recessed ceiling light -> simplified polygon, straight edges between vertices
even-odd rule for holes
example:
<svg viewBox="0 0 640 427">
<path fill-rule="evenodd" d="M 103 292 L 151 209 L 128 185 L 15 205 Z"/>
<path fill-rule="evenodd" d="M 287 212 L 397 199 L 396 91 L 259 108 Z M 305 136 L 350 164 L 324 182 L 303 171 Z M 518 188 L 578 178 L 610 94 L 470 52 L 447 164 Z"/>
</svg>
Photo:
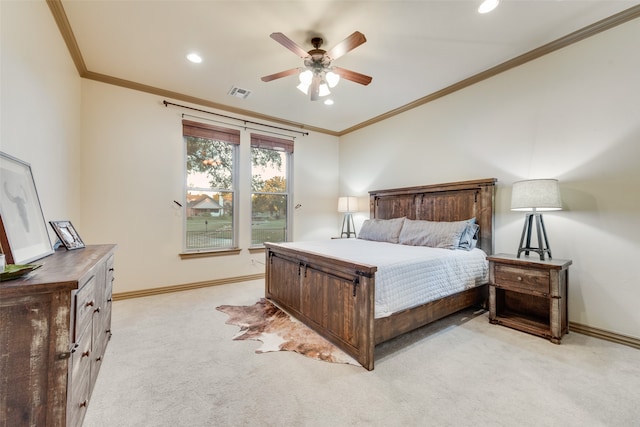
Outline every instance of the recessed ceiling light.
<svg viewBox="0 0 640 427">
<path fill-rule="evenodd" d="M 188 60 L 194 63 L 200 63 L 202 62 L 202 58 L 196 53 L 190 53 L 186 56 Z"/>
<path fill-rule="evenodd" d="M 324 102 L 325 105 L 333 105 L 334 103 L 335 102 L 331 99 L 326 99 Z"/>
<path fill-rule="evenodd" d="M 495 9 L 498 5 L 499 4 L 499 0 L 484 0 L 482 4 L 479 6 L 478 11 L 479 13 L 484 14 L 490 12 Z"/>
</svg>

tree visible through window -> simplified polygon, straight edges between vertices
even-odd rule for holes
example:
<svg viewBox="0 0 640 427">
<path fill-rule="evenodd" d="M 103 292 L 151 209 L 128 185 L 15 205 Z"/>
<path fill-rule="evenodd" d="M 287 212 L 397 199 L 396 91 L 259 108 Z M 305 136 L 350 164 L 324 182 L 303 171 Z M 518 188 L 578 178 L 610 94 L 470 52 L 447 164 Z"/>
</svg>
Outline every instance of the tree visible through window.
<svg viewBox="0 0 640 427">
<path fill-rule="evenodd" d="M 183 133 L 186 145 L 186 224 L 185 251 L 211 250 L 237 247 L 237 232 L 234 226 L 236 222 L 236 169 L 238 147 L 240 140 L 239 131 L 183 120 Z"/>
<path fill-rule="evenodd" d="M 288 240 L 289 224 L 290 182 L 289 178 L 293 148 L 292 141 L 252 134 L 251 139 L 252 185 L 251 246 L 261 245 L 265 242 L 282 242 Z"/>
</svg>

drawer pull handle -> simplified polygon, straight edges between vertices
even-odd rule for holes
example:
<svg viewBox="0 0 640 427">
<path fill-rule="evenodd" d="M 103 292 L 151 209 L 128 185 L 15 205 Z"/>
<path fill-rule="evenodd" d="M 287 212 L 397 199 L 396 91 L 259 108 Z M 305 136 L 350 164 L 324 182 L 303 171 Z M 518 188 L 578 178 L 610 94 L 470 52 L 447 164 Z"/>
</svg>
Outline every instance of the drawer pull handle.
<svg viewBox="0 0 640 427">
<path fill-rule="evenodd" d="M 101 309 L 102 308 L 98 306 L 94 311 L 96 313 L 100 313 Z"/>
<path fill-rule="evenodd" d="M 518 281 L 522 281 L 523 280 L 521 276 L 518 276 L 517 279 Z"/>
<path fill-rule="evenodd" d="M 86 350 L 88 351 L 83 352 L 81 356 L 82 358 L 84 357 L 88 357 L 90 355 L 91 351 L 90 350 Z"/>
<path fill-rule="evenodd" d="M 97 363 L 98 362 L 102 361 L 102 356 L 100 356 L 96 358 Z"/>
<path fill-rule="evenodd" d="M 79 406 L 80 408 L 85 407 L 87 406 L 88 402 L 85 398 L 85 400 L 79 404 Z"/>
<path fill-rule="evenodd" d="M 90 307 L 94 306 L 95 302 L 93 300 L 88 302 L 85 305 L 85 307 Z"/>
</svg>

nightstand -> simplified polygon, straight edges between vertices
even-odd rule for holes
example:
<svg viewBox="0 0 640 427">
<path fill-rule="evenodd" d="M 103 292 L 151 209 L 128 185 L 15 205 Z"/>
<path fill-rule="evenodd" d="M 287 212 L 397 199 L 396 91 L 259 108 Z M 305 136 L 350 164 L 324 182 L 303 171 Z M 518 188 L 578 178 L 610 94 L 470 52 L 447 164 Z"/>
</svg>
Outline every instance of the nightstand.
<svg viewBox="0 0 640 427">
<path fill-rule="evenodd" d="M 533 258 L 525 257 L 518 258 L 514 255 L 499 254 L 486 257 L 489 261 L 489 319 L 492 324 L 499 324 L 546 338 L 559 345 L 563 335 L 569 332 L 568 325 L 568 272 L 571 260 L 550 259 L 542 261 L 537 257 Z"/>
</svg>

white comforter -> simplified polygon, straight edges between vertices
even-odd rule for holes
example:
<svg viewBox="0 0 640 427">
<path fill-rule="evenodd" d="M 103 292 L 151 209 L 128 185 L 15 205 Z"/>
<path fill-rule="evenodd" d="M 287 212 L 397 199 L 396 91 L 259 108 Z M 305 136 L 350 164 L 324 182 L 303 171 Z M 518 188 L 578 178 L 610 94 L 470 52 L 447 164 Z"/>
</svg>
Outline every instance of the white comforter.
<svg viewBox="0 0 640 427">
<path fill-rule="evenodd" d="M 281 244 L 289 247 L 376 266 L 378 268 L 375 278 L 375 318 L 388 316 L 395 312 L 420 305 L 433 300 L 483 284 L 488 282 L 488 263 L 485 252 L 477 248 L 470 251 L 433 248 L 370 241 L 359 239 L 334 239 L 325 241 L 291 242 Z"/>
</svg>

